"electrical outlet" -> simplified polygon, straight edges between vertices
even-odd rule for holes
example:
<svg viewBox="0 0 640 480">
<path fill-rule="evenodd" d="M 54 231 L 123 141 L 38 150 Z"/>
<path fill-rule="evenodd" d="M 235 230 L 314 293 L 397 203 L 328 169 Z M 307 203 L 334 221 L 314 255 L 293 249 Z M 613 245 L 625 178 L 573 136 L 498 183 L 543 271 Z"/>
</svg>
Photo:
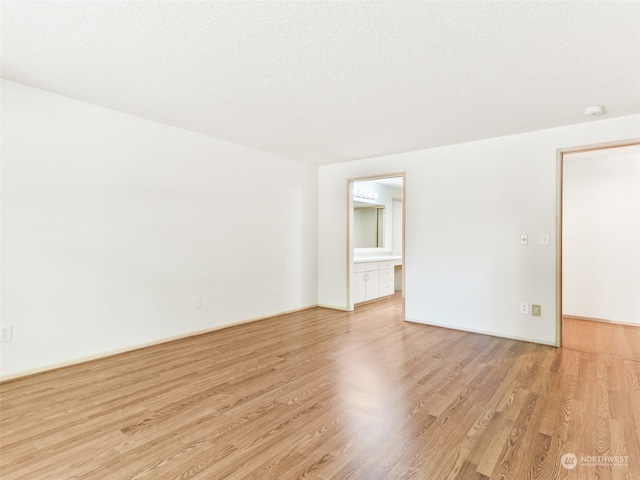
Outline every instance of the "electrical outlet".
<svg viewBox="0 0 640 480">
<path fill-rule="evenodd" d="M 202 304 L 202 302 L 201 297 L 194 297 L 193 300 L 193 309 L 200 309 Z"/>
<path fill-rule="evenodd" d="M 6 325 L 2 325 L 0 328 L 0 341 L 3 342 L 8 342 L 12 340 L 12 325 L 8 324 Z"/>
<path fill-rule="evenodd" d="M 533 304 L 531 306 L 531 315 L 536 317 L 540 317 L 541 315 L 541 305 L 537 305 Z"/>
<path fill-rule="evenodd" d="M 526 234 L 521 234 L 520 237 L 520 245 L 528 245 L 528 235 Z"/>
<path fill-rule="evenodd" d="M 520 308 L 520 313 L 523 314 L 528 314 L 529 312 L 529 307 L 528 303 L 521 303 Z"/>
</svg>

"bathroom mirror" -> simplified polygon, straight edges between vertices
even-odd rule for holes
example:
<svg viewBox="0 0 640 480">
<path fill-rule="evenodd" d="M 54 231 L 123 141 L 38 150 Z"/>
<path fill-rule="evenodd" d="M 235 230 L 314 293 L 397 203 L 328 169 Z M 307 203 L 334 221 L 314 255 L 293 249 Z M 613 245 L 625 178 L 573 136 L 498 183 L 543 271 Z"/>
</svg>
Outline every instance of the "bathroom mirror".
<svg viewBox="0 0 640 480">
<path fill-rule="evenodd" d="M 367 203 L 354 202 L 354 214 L 353 218 L 354 230 L 354 239 L 353 246 L 356 248 L 380 248 L 384 246 L 384 205 L 374 205 Z"/>
</svg>

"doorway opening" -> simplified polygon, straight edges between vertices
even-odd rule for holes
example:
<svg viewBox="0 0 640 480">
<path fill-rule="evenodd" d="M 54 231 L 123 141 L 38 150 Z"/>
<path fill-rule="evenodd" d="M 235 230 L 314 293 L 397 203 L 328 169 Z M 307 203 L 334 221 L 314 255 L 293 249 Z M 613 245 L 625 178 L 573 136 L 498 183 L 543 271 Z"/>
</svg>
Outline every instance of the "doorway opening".
<svg viewBox="0 0 640 480">
<path fill-rule="evenodd" d="M 396 295 L 402 296 L 403 314 L 404 319 L 405 263 L 406 176 L 404 172 L 349 179 L 347 187 L 348 236 L 347 243 L 347 300 L 348 310 L 352 311 L 360 304 Z"/>
<path fill-rule="evenodd" d="M 640 298 L 637 293 L 640 289 L 640 255 L 637 246 L 640 242 L 640 152 L 640 139 L 558 150 L 557 157 L 558 170 L 557 281 L 556 345 L 570 349 L 640 360 Z"/>
</svg>

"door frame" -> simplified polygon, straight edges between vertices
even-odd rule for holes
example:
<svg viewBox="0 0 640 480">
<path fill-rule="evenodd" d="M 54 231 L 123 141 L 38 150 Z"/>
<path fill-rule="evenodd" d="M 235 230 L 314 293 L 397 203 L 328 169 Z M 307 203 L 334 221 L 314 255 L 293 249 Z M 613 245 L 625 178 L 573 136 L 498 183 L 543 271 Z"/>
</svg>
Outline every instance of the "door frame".
<svg viewBox="0 0 640 480">
<path fill-rule="evenodd" d="M 347 178 L 347 240 L 346 244 L 347 252 L 346 256 L 347 260 L 346 271 L 346 299 L 347 311 L 354 311 L 354 305 L 352 295 L 352 283 L 353 249 L 352 245 L 353 237 L 353 182 L 371 181 L 389 178 L 402 177 L 402 243 L 401 247 L 402 263 L 402 289 L 401 291 L 403 300 L 402 305 L 402 312 L 403 320 L 405 317 L 405 271 L 406 254 L 405 250 L 406 236 L 406 172 L 391 173 L 370 176 Z"/>
<path fill-rule="evenodd" d="M 563 219 L 563 177 L 564 155 L 572 153 L 580 153 L 598 150 L 604 150 L 631 146 L 640 145 L 640 138 L 623 140 L 587 145 L 557 149 L 556 153 L 557 183 L 556 222 L 556 347 L 562 347 L 562 284 L 563 280 L 562 259 L 563 243 L 562 245 Z"/>
</svg>

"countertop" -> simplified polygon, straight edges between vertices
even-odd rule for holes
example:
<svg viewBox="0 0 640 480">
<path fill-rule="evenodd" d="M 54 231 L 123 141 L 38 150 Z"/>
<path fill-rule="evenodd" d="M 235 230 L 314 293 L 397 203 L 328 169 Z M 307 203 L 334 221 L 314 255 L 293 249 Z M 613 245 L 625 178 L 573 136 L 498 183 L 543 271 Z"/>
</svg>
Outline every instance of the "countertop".
<svg viewBox="0 0 640 480">
<path fill-rule="evenodd" d="M 393 261 L 395 265 L 402 265 L 402 255 L 381 255 L 379 256 L 364 256 L 354 257 L 354 263 L 378 262 L 385 261 Z"/>
</svg>

